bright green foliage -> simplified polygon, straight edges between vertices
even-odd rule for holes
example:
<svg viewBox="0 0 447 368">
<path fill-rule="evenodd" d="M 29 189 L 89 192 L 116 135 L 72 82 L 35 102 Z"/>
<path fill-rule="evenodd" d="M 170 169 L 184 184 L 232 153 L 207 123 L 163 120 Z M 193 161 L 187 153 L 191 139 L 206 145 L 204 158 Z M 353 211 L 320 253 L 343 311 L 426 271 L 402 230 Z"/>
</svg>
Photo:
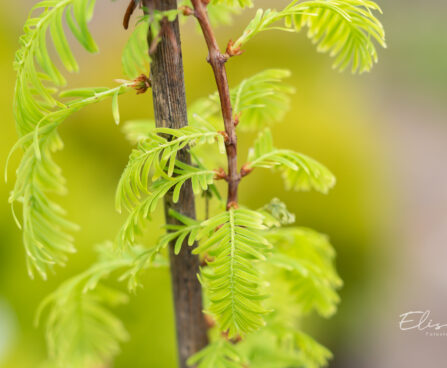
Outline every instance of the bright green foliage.
<svg viewBox="0 0 447 368">
<path fill-rule="evenodd" d="M 197 368 L 244 368 L 245 365 L 241 362 L 241 358 L 236 347 L 226 340 L 222 338 L 210 344 L 204 349 L 196 354 L 188 360 L 188 365 L 197 365 Z"/>
<path fill-rule="evenodd" d="M 293 88 L 285 84 L 284 80 L 290 76 L 290 71 L 281 69 L 268 69 L 245 79 L 237 86 L 230 91 L 234 114 L 240 114 L 240 124 L 237 128 L 244 131 L 257 131 L 265 126 L 281 120 L 289 108 L 290 100 L 290 95 L 294 92 Z M 223 128 L 219 99 L 216 92 L 207 98 L 200 98 L 188 107 L 188 119 L 190 126 L 203 129 L 210 131 L 215 131 Z M 149 133 L 155 124 L 153 121 L 145 120 L 128 122 L 125 126 L 124 131 L 130 142 L 134 143 L 149 137 Z"/>
<path fill-rule="evenodd" d="M 237 128 L 246 131 L 257 131 L 265 126 L 281 120 L 289 108 L 290 100 L 289 95 L 295 91 L 283 81 L 290 76 L 290 71 L 281 69 L 268 69 L 245 79 L 237 86 L 230 91 L 234 115 L 240 115 L 239 119 L 241 123 Z M 191 124 L 198 125 L 203 124 L 203 120 L 214 122 L 217 120 L 221 124 L 219 96 L 215 93 L 208 98 L 204 98 L 197 101 L 190 107 L 191 116 L 190 118 Z M 197 116 L 201 118 L 197 120 Z"/>
<path fill-rule="evenodd" d="M 142 73 L 147 73 L 150 61 L 147 40 L 147 36 L 149 25 L 149 21 L 143 21 L 137 24 L 123 50 L 122 57 L 122 66 L 125 75 L 130 78 L 135 78 Z"/>
<path fill-rule="evenodd" d="M 35 269 L 44 279 L 48 268 L 52 268 L 54 264 L 64 265 L 67 253 L 75 252 L 72 236 L 67 233 L 76 229 L 75 225 L 65 220 L 63 210 L 49 198 L 47 193 L 52 192 L 60 194 L 65 194 L 65 182 L 60 169 L 53 160 L 52 156 L 53 152 L 61 149 L 63 145 L 57 131 L 58 126 L 75 112 L 87 106 L 111 97 L 115 97 L 127 90 L 128 85 L 124 84 L 112 89 L 102 88 L 79 89 L 63 92 L 60 97 L 71 97 L 70 101 L 57 107 L 53 111 L 43 115 L 32 132 L 25 134 L 12 149 L 11 153 L 22 146 L 24 154 L 21 162 L 16 172 L 17 179 L 9 200 L 12 204 L 17 201 L 23 204 L 23 216 L 22 221 L 23 239 L 26 251 L 28 269 L 31 277 Z"/>
<path fill-rule="evenodd" d="M 285 228 L 269 231 L 266 238 L 275 245 L 275 251 L 270 255 L 269 263 L 283 270 L 284 279 L 290 284 L 290 292 L 296 296 L 296 300 L 302 313 L 307 313 L 314 309 L 325 317 L 330 317 L 336 310 L 336 306 L 339 301 L 339 297 L 335 290 L 341 286 L 342 282 L 337 274 L 333 265 L 335 253 L 326 236 L 320 234 L 312 230 L 304 228 Z"/>
<path fill-rule="evenodd" d="M 63 19 L 65 18 L 73 34 L 86 49 L 91 52 L 96 52 L 97 48 L 87 28 L 87 23 L 91 18 L 95 1 L 85 0 L 56 0 L 40 2 L 33 7 L 32 12 L 24 27 L 25 34 L 20 38 L 20 48 L 15 55 L 14 67 L 17 73 L 16 85 L 14 99 L 14 110 L 17 127 L 21 137 L 34 130 L 37 123 L 47 114 L 50 109 L 58 104 L 53 95 L 53 88 L 45 86 L 44 81 L 48 81 L 57 86 L 63 85 L 65 81 L 61 73 L 55 66 L 48 53 L 46 35 L 49 29 L 53 44 L 63 64 L 68 71 L 77 71 L 78 67 L 67 42 L 63 26 Z M 32 16 L 39 11 L 38 15 Z"/>
<path fill-rule="evenodd" d="M 23 238 L 26 251 L 28 271 L 31 277 L 36 271 L 45 279 L 48 271 L 56 264 L 62 265 L 66 262 L 67 254 L 74 252 L 73 239 L 69 233 L 76 229 L 75 225 L 66 220 L 64 211 L 48 197 L 48 193 L 65 194 L 65 182 L 60 169 L 53 160 L 52 154 L 64 146 L 56 129 L 69 116 L 83 107 L 110 97 L 114 99 L 114 117 L 118 119 L 117 96 L 128 88 L 126 84 L 113 89 L 95 88 L 70 91 L 60 95 L 61 98 L 73 97 L 69 102 L 61 102 L 54 96 L 58 86 L 66 84 L 61 72 L 55 65 L 47 49 L 47 33 L 50 33 L 53 45 L 64 67 L 71 72 L 79 69 L 67 41 L 63 25 L 65 19 L 68 27 L 78 41 L 90 52 L 96 52 L 97 48 L 86 26 L 93 13 L 94 0 L 60 0 L 58 1 L 42 1 L 34 6 L 24 28 L 24 34 L 20 39 L 20 48 L 16 53 L 14 65 L 17 75 L 14 98 L 14 112 L 17 128 L 20 138 L 10 153 L 21 147 L 25 153 L 17 170 L 17 179 L 10 197 L 10 203 L 21 202 L 23 206 L 22 220 Z"/>
<path fill-rule="evenodd" d="M 184 241 L 188 236 L 188 245 L 191 246 L 193 245 L 198 234 L 202 227 L 202 223 L 196 220 L 187 217 L 182 215 L 171 209 L 169 212 L 170 216 L 178 220 L 183 225 L 175 225 L 167 224 L 165 228 L 169 231 L 161 237 L 158 243 L 160 247 L 165 247 L 171 242 L 175 241 L 174 246 L 175 254 L 179 254 Z"/>
<path fill-rule="evenodd" d="M 241 128 L 244 130 L 257 130 L 267 125 L 282 120 L 289 107 L 290 99 L 289 95 L 294 92 L 293 88 L 284 83 L 284 79 L 289 77 L 291 73 L 287 70 L 277 69 L 269 69 L 243 80 L 238 86 L 231 90 L 231 96 L 234 114 L 240 114 Z M 218 98 L 215 94 L 214 99 Z"/>
<path fill-rule="evenodd" d="M 142 119 L 143 120 L 134 120 L 126 122 L 123 127 L 123 132 L 125 133 L 127 140 L 133 144 L 135 144 L 140 141 L 147 139 L 155 127 L 155 121 Z"/>
<path fill-rule="evenodd" d="M 105 244 L 99 249 L 101 255 L 99 261 L 85 272 L 65 282 L 42 302 L 38 315 L 38 320 L 43 312 L 48 309 L 48 315 L 46 319 L 46 337 L 49 349 L 50 358 L 58 367 L 71 368 L 92 367 L 100 365 L 104 362 L 109 361 L 119 352 L 119 343 L 127 340 L 128 335 L 121 321 L 108 310 L 106 306 L 115 306 L 127 302 L 127 295 L 103 285 L 99 282 L 114 272 L 129 267 L 133 264 L 135 255 L 127 254 L 118 257 L 111 252 L 112 244 Z"/>
<path fill-rule="evenodd" d="M 362 72 L 369 71 L 377 60 L 377 52 L 374 40 L 382 47 L 386 47 L 383 27 L 379 20 L 373 15 L 373 11 L 381 12 L 380 8 L 375 2 L 366 0 L 319 0 L 302 2 L 295 0 L 282 10 L 278 11 L 270 9 L 265 10 L 259 9 L 255 17 L 249 24 L 240 38 L 234 43 L 233 48 L 238 49 L 253 37 L 261 32 L 268 30 L 300 31 L 303 26 L 308 26 L 309 30 L 308 35 L 318 47 L 319 52 L 329 52 L 331 56 L 335 57 L 334 68 L 344 70 L 352 63 L 352 72 Z"/>
<path fill-rule="evenodd" d="M 132 152 L 127 166 L 123 173 L 119 183 L 116 198 L 116 204 L 118 211 L 124 206 L 128 208 L 132 208 L 134 204 L 138 202 L 141 193 L 146 193 L 150 179 L 151 169 L 153 169 L 152 181 L 164 176 L 169 178 L 173 175 L 176 163 L 177 152 L 188 146 L 199 145 L 208 143 L 212 144 L 218 142 L 221 153 L 225 152 L 223 136 L 217 132 L 201 128 L 187 127 L 180 129 L 157 128 L 149 132 L 146 140 L 140 142 L 137 149 Z M 158 134 L 163 134 L 171 140 Z"/>
<path fill-rule="evenodd" d="M 258 333 L 249 335 L 238 347 L 238 353 L 254 367 L 259 368 L 287 368 L 294 367 L 317 368 L 325 366 L 332 355 L 328 350 L 319 344 L 309 336 L 299 331 L 295 328 L 285 326 L 272 323 Z"/>
<path fill-rule="evenodd" d="M 194 167 L 176 161 L 176 165 L 173 171 L 174 176 L 170 177 L 165 174 L 155 181 L 150 185 L 145 198 L 135 204 L 128 203 L 130 208 L 130 213 L 119 233 L 117 239 L 119 249 L 125 249 L 134 244 L 137 235 L 141 235 L 146 220 L 150 219 L 150 215 L 155 211 L 160 200 L 172 189 L 173 191 L 173 200 L 175 204 L 178 201 L 181 189 L 186 181 L 190 180 L 193 188 L 194 194 L 198 195 L 203 191 L 207 191 L 209 186 L 213 183 L 215 172 Z"/>
<path fill-rule="evenodd" d="M 37 322 L 47 310 L 45 327 L 50 356 L 50 361 L 56 368 L 87 368 L 99 366 L 105 362 L 111 361 L 114 356 L 119 353 L 119 344 L 127 340 L 128 335 L 121 321 L 109 311 L 107 307 L 113 307 L 128 302 L 128 296 L 120 291 L 105 286 L 102 281 L 114 273 L 123 272 L 119 279 L 128 281 L 128 289 L 134 292 L 139 284 L 138 276 L 149 267 L 158 267 L 166 265 L 166 261 L 158 255 L 156 249 L 145 250 L 138 246 L 129 251 L 119 254 L 113 251 L 114 247 L 112 243 L 108 242 L 97 247 L 99 258 L 97 262 L 86 271 L 66 281 L 54 292 L 43 301 L 38 311 Z"/>
<path fill-rule="evenodd" d="M 255 330 L 264 325 L 263 316 L 267 311 L 261 304 L 264 295 L 260 276 L 256 266 L 256 262 L 265 260 L 271 245 L 258 231 L 266 229 L 263 223 L 264 217 L 257 212 L 244 209 L 230 209 L 202 223 L 202 228 L 196 237 L 203 242 L 192 252 L 198 254 L 207 254 L 214 258 L 207 267 L 202 270 L 201 275 L 210 303 L 208 310 L 217 320 L 222 331 L 227 331 L 230 338 L 238 335 L 242 335 Z"/>
<path fill-rule="evenodd" d="M 264 223 L 270 228 L 275 227 L 279 227 L 292 224 L 295 222 L 295 215 L 289 212 L 285 204 L 277 198 L 273 198 L 272 201 L 257 211 L 264 216 Z"/>
<path fill-rule="evenodd" d="M 269 168 L 274 168 L 280 170 L 284 179 L 288 189 L 303 190 L 308 190 L 313 189 L 326 194 L 335 184 L 335 178 L 331 172 L 325 167 L 316 161 L 305 155 L 289 150 L 282 150 L 274 148 L 270 130 L 264 130 L 259 136 L 255 143 L 255 147 L 250 150 L 248 161 L 247 168 L 254 168 L 258 167 Z"/>
<path fill-rule="evenodd" d="M 185 242 L 205 261 L 199 277 L 203 287 L 206 310 L 217 322 L 210 332 L 211 344 L 189 360 L 200 368 L 290 368 L 295 367 L 318 368 L 326 365 L 331 356 L 329 351 L 299 330 L 300 318 L 314 310 L 326 318 L 334 314 L 339 300 L 337 289 L 343 285 L 334 267 L 335 253 L 326 236 L 305 228 L 291 226 L 296 218 L 278 198 L 255 211 L 231 204 L 226 212 L 214 180 L 226 176 L 218 169 L 221 163 L 215 152 L 225 153 L 222 117 L 217 93 L 195 102 L 188 110 L 189 127 L 177 130 L 156 128 L 151 120 L 129 122 L 124 128 L 127 138 L 138 146 L 131 154 L 117 188 L 116 205 L 119 210 L 126 208 L 129 213 L 114 242 L 100 247 L 100 260 L 83 273 L 65 282 L 43 302 L 40 311 L 47 311 L 46 328 L 51 364 L 62 368 L 91 368 L 111 364 L 127 334 L 122 324 L 106 307 L 126 302 L 127 296 L 102 284 L 113 272 L 120 272 L 119 280 L 126 281 L 129 291 L 135 291 L 140 284 L 139 277 L 146 268 L 167 265 L 163 250 L 172 242 L 177 255 Z M 90 52 L 96 52 L 97 48 L 87 28 L 95 4 L 94 0 L 51 0 L 38 2 L 27 21 L 14 64 L 17 75 L 14 103 L 14 113 L 20 138 L 12 152 L 21 147 L 24 153 L 9 202 L 21 202 L 23 206 L 22 226 L 29 272 L 36 271 L 43 276 L 56 264 L 65 264 L 67 253 L 74 252 L 73 239 L 69 234 L 76 227 L 65 219 L 63 210 L 48 197 L 50 193 L 65 193 L 64 179 L 52 156 L 63 146 L 56 128 L 72 114 L 89 105 L 111 97 L 113 118 L 118 125 L 120 119 L 118 97 L 137 82 L 126 82 L 115 88 L 91 88 L 66 91 L 56 99 L 58 88 L 66 82 L 47 51 L 47 32 L 66 70 L 75 71 L 79 68 L 64 35 L 64 20 L 77 40 Z M 385 47 L 383 27 L 373 13 L 381 11 L 374 2 L 366 0 L 293 0 L 282 10 L 259 10 L 240 38 L 229 46 L 235 54 L 254 36 L 266 30 L 276 29 L 295 32 L 307 27 L 309 36 L 320 52 L 327 52 L 335 58 L 334 66 L 342 71 L 351 64 L 353 72 L 369 71 L 377 59 L 376 43 Z M 230 91 L 233 113 L 240 121 L 238 129 L 256 131 L 259 135 L 241 171 L 247 173 L 254 168 L 267 168 L 280 171 L 288 189 L 328 192 L 335 184 L 335 178 L 328 169 L 308 156 L 289 150 L 275 148 L 271 134 L 265 127 L 283 118 L 289 106 L 292 89 L 283 82 L 290 74 L 287 70 L 271 69 L 248 77 Z M 214 200 L 214 206 L 207 206 L 205 219 L 190 219 L 172 210 L 170 214 L 180 225 L 165 225 L 165 232 L 151 248 L 136 247 L 135 242 L 164 196 L 170 193 L 176 203 L 184 184 L 191 182 L 195 196 L 204 195 L 207 204 Z M 148 71 L 149 53 L 158 43 L 163 19 L 174 20 L 180 12 L 176 9 L 168 12 L 153 12 L 140 18 L 123 52 L 122 61 L 125 74 L 132 79 Z M 244 8 L 253 6 L 252 0 L 212 0 L 207 8 L 213 23 L 229 23 L 232 16 Z M 191 151 L 192 163 L 188 165 L 177 160 L 178 152 L 184 149 Z M 203 151 L 205 144 L 216 145 L 218 149 Z M 148 47 L 146 37 L 149 31 L 153 44 Z M 192 5 L 186 0 L 181 5 Z"/>
</svg>

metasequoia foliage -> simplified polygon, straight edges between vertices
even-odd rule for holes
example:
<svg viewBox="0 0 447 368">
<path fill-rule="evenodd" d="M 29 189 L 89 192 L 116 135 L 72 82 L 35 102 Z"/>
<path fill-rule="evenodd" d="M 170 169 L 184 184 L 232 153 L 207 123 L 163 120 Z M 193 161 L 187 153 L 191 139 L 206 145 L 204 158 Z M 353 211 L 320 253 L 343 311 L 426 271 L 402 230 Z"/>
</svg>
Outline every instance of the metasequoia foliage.
<svg viewBox="0 0 447 368">
<path fill-rule="evenodd" d="M 142 94 L 151 86 L 147 77 L 151 54 L 163 33 L 163 23 L 192 16 L 197 19 L 209 50 L 209 61 L 214 71 L 219 92 L 195 101 L 188 109 L 189 126 L 178 130 L 157 128 L 151 120 L 128 122 L 123 129 L 128 139 L 136 145 L 118 184 L 115 201 L 117 209 L 128 213 L 114 241 L 99 246 L 99 261 L 83 273 L 65 282 L 43 302 L 39 313 L 47 311 L 46 328 L 50 364 L 59 367 L 89 368 L 110 362 L 119 351 L 119 343 L 127 339 L 125 327 L 106 307 L 127 301 L 126 294 L 106 286 L 104 282 L 113 273 L 119 273 L 131 292 L 139 288 L 139 274 L 150 267 L 167 267 L 164 249 L 174 240 L 177 255 L 186 239 L 189 245 L 200 242 L 194 252 L 203 259 L 200 281 L 203 289 L 207 314 L 211 321 L 209 346 L 191 358 L 189 363 L 201 368 L 272 367 L 319 367 L 325 365 L 331 353 L 297 328 L 300 318 L 314 310 L 326 318 L 334 314 L 339 299 L 336 290 L 342 285 L 334 266 L 334 251 L 327 237 L 309 229 L 293 226 L 295 218 L 277 197 L 256 211 L 238 202 L 238 183 L 253 171 L 263 167 L 281 175 L 287 188 L 299 191 L 315 190 L 325 194 L 335 185 L 335 178 L 326 167 L 304 154 L 275 146 L 268 126 L 283 119 L 294 89 L 284 82 L 290 73 L 286 70 L 272 69 L 248 76 L 233 88 L 229 87 L 224 64 L 231 58 L 241 54 L 247 42 L 269 30 L 300 32 L 304 27 L 318 51 L 327 53 L 334 58 L 334 68 L 341 70 L 350 67 L 353 73 L 369 71 L 377 60 L 377 45 L 385 47 L 384 30 L 374 13 L 381 10 L 375 2 L 366 0 L 335 0 L 293 1 L 283 9 L 259 9 L 240 36 L 227 43 L 225 52 L 221 54 L 212 26 L 230 23 L 233 16 L 254 5 L 251 0 L 183 0 L 177 9 L 164 12 L 146 9 L 133 26 L 131 16 L 141 5 L 138 0 L 130 2 L 124 22 L 125 28 L 134 27 L 122 55 L 123 72 L 131 81 L 119 80 L 116 87 L 59 91 L 65 84 L 64 76 L 48 49 L 50 39 L 64 68 L 69 72 L 78 71 L 78 66 L 66 37 L 67 29 L 88 52 L 96 53 L 98 49 L 88 29 L 95 5 L 95 0 L 47 0 L 35 4 L 26 23 L 14 64 L 17 75 L 13 107 L 19 139 L 11 152 L 23 151 L 10 201 L 14 212 L 16 201 L 21 204 L 22 216 L 14 216 L 22 230 L 28 271 L 46 278 L 55 265 L 65 265 L 68 254 L 75 251 L 72 233 L 77 227 L 66 219 L 65 212 L 53 199 L 53 194 L 65 194 L 65 181 L 52 155 L 63 147 L 58 128 L 70 115 L 87 106 L 110 98 L 115 122 L 120 123 L 118 96 L 133 89 Z M 135 244 L 147 228 L 154 230 L 148 222 L 166 193 L 173 191 L 173 200 L 177 202 L 182 186 L 191 180 L 194 193 L 213 204 L 202 219 L 194 220 L 171 210 L 171 214 L 181 225 L 166 225 L 166 231 L 151 248 Z M 257 137 L 244 164 L 238 167 L 236 131 L 257 132 Z M 179 149 L 189 149 L 194 160 L 190 166 L 176 160 Z M 227 183 L 229 190 L 227 199 L 221 194 L 219 180 Z M 219 164 L 227 155 L 228 169 L 222 169 Z M 148 32 L 153 42 L 147 45 Z"/>
</svg>

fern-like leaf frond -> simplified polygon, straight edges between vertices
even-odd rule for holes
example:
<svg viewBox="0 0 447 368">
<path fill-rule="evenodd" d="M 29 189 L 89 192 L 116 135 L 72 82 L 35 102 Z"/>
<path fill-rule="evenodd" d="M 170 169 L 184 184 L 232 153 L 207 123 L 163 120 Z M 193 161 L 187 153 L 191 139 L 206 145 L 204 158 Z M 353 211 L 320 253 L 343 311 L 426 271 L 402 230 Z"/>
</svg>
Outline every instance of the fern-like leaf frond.
<svg viewBox="0 0 447 368">
<path fill-rule="evenodd" d="M 195 366 L 198 368 L 241 368 L 245 367 L 237 349 L 232 343 L 222 338 L 221 338 L 216 341 L 211 343 L 206 347 L 191 357 L 189 359 L 187 363 L 191 366 Z"/>
<path fill-rule="evenodd" d="M 155 120 L 142 119 L 138 120 L 127 121 L 124 125 L 122 129 L 127 139 L 130 143 L 135 144 L 141 141 L 145 140 L 149 137 L 151 132 L 155 129 Z"/>
<path fill-rule="evenodd" d="M 270 202 L 258 210 L 264 217 L 264 222 L 266 226 L 270 228 L 275 227 L 279 227 L 292 224 L 295 222 L 295 215 L 289 212 L 285 204 L 277 198 L 273 198 Z"/>
<path fill-rule="evenodd" d="M 221 152 L 225 153 L 225 146 L 223 136 L 217 132 L 187 126 L 180 129 L 157 128 L 147 133 L 149 138 L 140 142 L 137 149 L 132 152 L 128 164 L 123 173 L 119 182 L 116 195 L 116 207 L 120 212 L 122 207 L 131 208 L 138 203 L 141 193 L 147 193 L 150 177 L 152 167 L 154 171 L 151 181 L 154 181 L 162 176 L 170 177 L 174 173 L 178 151 L 188 146 L 199 145 L 218 142 Z M 170 140 L 158 134 L 163 134 L 170 137 Z"/>
<path fill-rule="evenodd" d="M 47 114 L 48 110 L 57 105 L 57 101 L 53 96 L 54 89 L 45 85 L 43 81 L 48 81 L 57 86 L 62 86 L 65 82 L 61 72 L 57 69 L 48 52 L 46 35 L 49 30 L 55 48 L 63 64 L 68 71 L 75 71 L 79 69 L 68 44 L 63 27 L 64 16 L 72 33 L 89 52 L 96 52 L 97 48 L 87 28 L 87 24 L 91 17 L 95 0 L 54 0 L 50 1 L 42 1 L 35 5 L 24 27 L 25 32 L 20 38 L 20 48 L 15 55 L 14 68 L 17 74 L 14 98 L 14 113 L 18 131 L 21 137 L 32 131 L 41 119 Z M 37 15 L 33 16 L 36 12 L 41 12 Z"/>
<path fill-rule="evenodd" d="M 123 50 L 121 62 L 122 62 L 122 67 L 125 75 L 130 78 L 137 78 L 141 73 L 146 73 L 149 68 L 150 59 L 147 41 L 147 37 L 149 25 L 148 21 L 143 21 L 138 23 L 129 38 Z"/>
<path fill-rule="evenodd" d="M 187 181 L 191 180 L 193 191 L 196 195 L 207 190 L 212 183 L 216 172 L 193 167 L 177 161 L 173 172 L 174 176 L 170 177 L 165 175 L 156 180 L 149 188 L 145 198 L 130 207 L 130 213 L 128 217 L 119 232 L 117 240 L 117 244 L 120 249 L 125 249 L 134 244 L 137 235 L 142 233 L 145 221 L 149 219 L 151 214 L 155 211 L 160 200 L 171 190 L 173 190 L 173 199 L 174 203 L 178 202 L 181 190 L 183 186 Z"/>
<path fill-rule="evenodd" d="M 275 148 L 270 130 L 266 130 L 259 134 L 258 138 L 255 143 L 255 147 L 250 150 L 247 167 L 248 169 L 258 167 L 279 169 L 282 173 L 288 189 L 303 190 L 307 190 L 314 189 L 322 193 L 327 193 L 335 184 L 335 178 L 331 172 L 324 166 L 308 156 L 290 150 L 278 149 Z"/>
<path fill-rule="evenodd" d="M 112 246 L 109 242 L 100 247 L 101 256 L 97 263 L 85 272 L 66 281 L 43 301 L 39 309 L 37 317 L 38 322 L 43 313 L 48 310 L 45 327 L 50 360 L 54 362 L 57 367 L 76 368 L 93 368 L 108 362 L 119 352 L 119 344 L 127 340 L 128 335 L 121 321 L 108 310 L 107 306 L 114 306 L 128 301 L 127 295 L 103 285 L 101 281 L 114 272 L 131 266 L 138 252 L 116 255 L 111 251 Z"/>
<path fill-rule="evenodd" d="M 323 316 L 328 317 L 335 313 L 339 298 L 336 291 L 342 284 L 333 264 L 335 253 L 327 237 L 307 228 L 286 228 L 269 231 L 265 236 L 275 247 L 276 251 L 272 253 L 269 259 L 269 263 L 284 270 L 284 279 L 291 284 L 291 291 L 296 297 L 297 304 L 303 313 L 308 313 L 314 309 Z"/>
<path fill-rule="evenodd" d="M 216 319 L 222 331 L 228 331 L 229 338 L 254 331 L 264 325 L 263 315 L 268 311 L 262 307 L 263 294 L 261 278 L 255 262 L 265 260 L 270 244 L 258 231 L 266 229 L 263 223 L 264 217 L 257 212 L 245 209 L 230 209 L 202 223 L 202 230 L 197 234 L 198 239 L 206 238 L 192 253 L 206 255 L 214 258 L 201 272 L 201 277 L 210 303 L 208 310 Z"/>
<path fill-rule="evenodd" d="M 335 58 L 334 67 L 340 70 L 344 70 L 351 64 L 352 73 L 369 71 L 377 60 L 376 41 L 381 47 L 386 47 L 384 30 L 382 25 L 372 12 L 377 11 L 381 12 L 380 8 L 375 2 L 367 0 L 320 0 L 300 2 L 300 0 L 295 0 L 281 11 L 269 9 L 264 11 L 260 9 L 253 20 L 248 25 L 243 34 L 232 46 L 236 50 L 260 32 L 275 29 L 290 31 L 300 31 L 303 26 L 308 26 L 309 30 L 308 34 L 314 43 L 318 45 L 318 51 L 327 52 Z M 278 26 L 277 23 L 283 21 Z"/>
<path fill-rule="evenodd" d="M 258 368 L 288 368 L 292 367 L 321 368 L 326 366 L 332 355 L 329 351 L 306 334 L 290 326 L 269 321 L 269 325 L 257 333 L 248 335 L 246 339 L 237 346 L 238 353 L 249 362 L 249 365 Z"/>
<path fill-rule="evenodd" d="M 234 113 L 240 115 L 240 128 L 253 131 L 262 128 L 267 124 L 270 124 L 281 120 L 289 108 L 290 100 L 289 95 L 294 92 L 293 88 L 284 83 L 284 79 L 290 77 L 290 71 L 281 69 L 268 69 L 243 80 L 239 85 L 231 90 L 231 98 Z M 211 97 L 218 107 L 218 97 L 216 94 Z"/>
<path fill-rule="evenodd" d="M 54 152 L 61 149 L 63 145 L 57 131 L 58 126 L 75 112 L 86 106 L 111 98 L 125 92 L 129 86 L 127 83 L 112 89 L 102 88 L 78 89 L 62 93 L 60 97 L 71 97 L 71 101 L 42 116 L 35 126 L 34 130 L 21 137 L 11 151 L 10 155 L 17 149 L 22 148 L 24 152 L 21 162 L 16 172 L 16 180 L 14 188 L 10 195 L 9 200 L 12 205 L 16 202 L 21 202 L 23 208 L 22 225 L 24 246 L 26 250 L 28 271 L 32 278 L 35 270 L 45 279 L 48 270 L 55 265 L 64 265 L 67 258 L 66 254 L 75 252 L 72 236 L 68 234 L 78 227 L 67 221 L 63 210 L 49 198 L 49 193 L 65 194 L 65 181 L 61 174 L 61 170 L 54 161 L 52 156 Z"/>
</svg>

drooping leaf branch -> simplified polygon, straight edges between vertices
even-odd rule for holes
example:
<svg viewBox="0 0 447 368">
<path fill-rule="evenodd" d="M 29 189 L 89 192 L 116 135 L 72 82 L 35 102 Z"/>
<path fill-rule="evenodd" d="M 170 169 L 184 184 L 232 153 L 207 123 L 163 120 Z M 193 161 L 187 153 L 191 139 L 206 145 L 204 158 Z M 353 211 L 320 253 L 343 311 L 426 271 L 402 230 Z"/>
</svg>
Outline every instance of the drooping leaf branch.
<svg viewBox="0 0 447 368">
<path fill-rule="evenodd" d="M 120 343 L 128 340 L 128 334 L 123 324 L 108 308 L 117 306 L 127 302 L 129 298 L 127 294 L 117 289 L 106 286 L 104 282 L 111 274 L 120 273 L 119 280 L 123 281 L 127 280 L 129 290 L 134 291 L 138 284 L 138 275 L 149 267 L 161 267 L 167 265 L 166 260 L 155 258 L 157 254 L 152 248 L 148 250 L 139 246 L 119 254 L 113 251 L 114 245 L 108 242 L 97 246 L 97 251 L 99 255 L 97 262 L 84 272 L 67 280 L 56 290 L 43 300 L 37 312 L 36 322 L 45 319 L 45 328 L 50 360 L 58 367 L 73 368 L 85 368 L 96 367 L 112 360 L 120 351 Z"/>
</svg>

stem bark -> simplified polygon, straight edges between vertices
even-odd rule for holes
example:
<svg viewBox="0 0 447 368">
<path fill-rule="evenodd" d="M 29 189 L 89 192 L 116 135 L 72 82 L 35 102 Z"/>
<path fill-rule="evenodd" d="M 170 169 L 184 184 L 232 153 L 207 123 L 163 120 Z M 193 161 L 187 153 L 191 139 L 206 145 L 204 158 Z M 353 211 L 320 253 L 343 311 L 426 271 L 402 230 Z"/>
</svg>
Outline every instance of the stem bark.
<svg viewBox="0 0 447 368">
<path fill-rule="evenodd" d="M 197 244 L 190 248 L 185 240 L 180 254 L 174 255 L 174 244 L 170 244 L 170 264 L 176 324 L 179 364 L 179 368 L 187 368 L 186 362 L 189 357 L 204 348 L 208 344 L 206 323 L 202 310 L 202 293 L 200 284 L 197 278 L 200 263 L 198 256 L 192 255 L 191 251 Z M 165 127 L 178 129 L 188 125 L 184 81 L 184 76 L 178 19 L 171 23 L 166 20 L 162 25 L 162 31 L 159 37 L 159 43 L 151 55 L 151 76 L 153 96 L 154 113 L 157 127 Z M 191 218 L 195 218 L 195 202 L 191 184 L 190 181 L 183 186 L 178 203 L 172 203 L 172 192 L 165 196 L 164 201 L 166 221 L 169 224 L 179 224 L 169 214 L 169 210 L 172 209 Z M 144 0 L 144 5 L 147 9 L 168 10 L 177 8 L 177 0 Z M 189 152 L 185 149 L 179 152 L 177 159 L 188 164 L 192 163 Z M 153 41 L 148 34 L 149 49 L 153 45 Z"/>
<path fill-rule="evenodd" d="M 238 170 L 237 155 L 237 139 L 235 121 L 233 117 L 229 86 L 227 76 L 225 65 L 229 56 L 221 53 L 211 25 L 208 16 L 206 6 L 206 1 L 200 0 L 191 0 L 194 10 L 194 14 L 200 25 L 209 51 L 208 60 L 213 70 L 220 98 L 222 114 L 224 122 L 225 130 L 227 136 L 226 143 L 226 149 L 228 165 L 228 186 L 227 209 L 231 207 L 237 207 L 238 199 L 238 189 L 241 176 Z"/>
</svg>

